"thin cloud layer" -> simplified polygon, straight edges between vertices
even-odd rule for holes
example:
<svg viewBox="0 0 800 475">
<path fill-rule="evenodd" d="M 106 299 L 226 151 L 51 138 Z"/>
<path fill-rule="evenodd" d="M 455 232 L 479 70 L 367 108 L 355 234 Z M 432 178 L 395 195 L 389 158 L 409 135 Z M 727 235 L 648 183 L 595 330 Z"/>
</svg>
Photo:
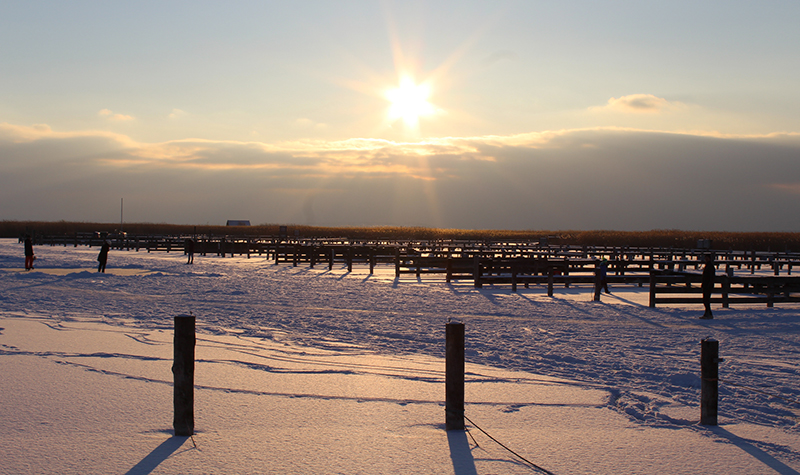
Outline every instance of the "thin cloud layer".
<svg viewBox="0 0 800 475">
<path fill-rule="evenodd" d="M 655 96 L 651 94 L 633 94 L 615 98 L 613 97 L 608 100 L 607 104 L 601 107 L 590 108 L 594 111 L 609 111 L 636 114 L 653 114 L 678 110 L 685 108 L 685 105 L 679 102 L 671 102 L 666 99 Z"/>
<path fill-rule="evenodd" d="M 63 133 L 42 125 L 29 127 L 0 123 L 0 211 L 5 219 L 117 221 L 120 197 L 125 199 L 127 221 L 219 224 L 235 217 L 257 223 L 288 223 L 320 225 L 416 225 L 454 228 L 647 230 L 660 229 L 799 231 L 800 224 L 788 219 L 800 203 L 800 136 L 791 134 L 750 137 L 719 137 L 611 128 L 555 131 L 504 136 L 445 138 L 406 143 L 374 139 L 354 139 L 334 142 L 312 141 L 275 144 L 191 139 L 158 143 L 139 143 L 124 135 L 88 131 Z"/>
<path fill-rule="evenodd" d="M 111 121 L 131 121 L 135 118 L 129 115 L 115 113 L 108 109 L 103 109 L 98 112 L 99 116 L 107 119 Z"/>
</svg>

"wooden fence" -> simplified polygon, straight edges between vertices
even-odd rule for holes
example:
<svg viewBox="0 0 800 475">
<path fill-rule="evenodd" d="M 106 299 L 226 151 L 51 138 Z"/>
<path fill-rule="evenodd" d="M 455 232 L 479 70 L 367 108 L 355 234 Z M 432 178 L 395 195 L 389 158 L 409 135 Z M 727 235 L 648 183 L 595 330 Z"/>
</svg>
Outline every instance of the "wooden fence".
<svg viewBox="0 0 800 475">
<path fill-rule="evenodd" d="M 800 302 L 800 277 L 784 276 L 734 276 L 727 273 L 715 275 L 715 284 L 711 298 L 711 303 L 722 304 L 722 308 L 727 308 L 732 304 L 765 304 L 769 307 L 773 307 L 775 303 Z M 649 307 L 655 307 L 659 304 L 703 304 L 701 284 L 702 274 L 676 271 L 660 271 L 654 270 L 650 275 L 650 288 Z"/>
<path fill-rule="evenodd" d="M 280 264 L 317 266 L 326 264 L 330 270 L 339 262 L 351 272 L 354 265 L 369 266 L 370 274 L 378 264 L 394 265 L 395 275 L 414 274 L 419 278 L 427 274 L 444 274 L 446 282 L 468 280 L 478 289 L 486 285 L 509 285 L 515 293 L 520 285 L 547 285 L 548 295 L 553 295 L 555 286 L 589 285 L 594 288 L 597 266 L 602 258 L 609 259 L 608 284 L 650 285 L 650 307 L 663 304 L 702 303 L 699 275 L 705 253 L 712 252 L 720 272 L 712 301 L 726 306 L 739 303 L 766 303 L 769 307 L 775 303 L 800 301 L 794 294 L 800 291 L 800 278 L 790 276 L 794 267 L 800 266 L 800 253 L 621 247 L 599 246 L 558 246 L 527 242 L 490 242 L 462 240 L 404 241 L 380 240 L 352 240 L 345 238 L 288 239 L 280 236 L 149 236 L 103 235 L 96 233 L 78 233 L 61 236 L 33 236 L 36 245 L 99 246 L 108 239 L 114 249 L 154 252 L 183 252 L 188 239 L 193 239 L 195 255 L 262 257 Z M 742 270 L 749 271 L 750 276 L 741 276 Z M 772 276 L 763 276 L 765 268 Z"/>
</svg>

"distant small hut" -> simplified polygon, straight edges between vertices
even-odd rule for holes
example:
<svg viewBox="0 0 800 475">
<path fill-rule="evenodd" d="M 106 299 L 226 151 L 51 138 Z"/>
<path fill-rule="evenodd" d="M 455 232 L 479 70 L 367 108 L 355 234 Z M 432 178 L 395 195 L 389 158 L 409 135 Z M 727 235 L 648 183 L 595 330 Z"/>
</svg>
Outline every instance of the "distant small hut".
<svg viewBox="0 0 800 475">
<path fill-rule="evenodd" d="M 251 225 L 249 220 L 227 220 L 226 226 L 249 226 Z"/>
</svg>

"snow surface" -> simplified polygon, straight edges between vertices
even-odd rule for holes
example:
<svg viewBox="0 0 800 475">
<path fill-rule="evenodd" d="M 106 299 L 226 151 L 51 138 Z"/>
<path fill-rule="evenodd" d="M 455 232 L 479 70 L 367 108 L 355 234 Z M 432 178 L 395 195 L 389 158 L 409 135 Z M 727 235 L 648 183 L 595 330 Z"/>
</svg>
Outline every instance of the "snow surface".
<svg viewBox="0 0 800 475">
<path fill-rule="evenodd" d="M 449 317 L 466 323 L 467 357 L 466 416 L 489 434 L 530 461 L 556 474 L 608 473 L 653 474 L 709 473 L 796 474 L 800 469 L 799 398 L 800 310 L 799 306 L 714 308 L 715 320 L 699 320 L 701 306 L 647 307 L 647 288 L 617 286 L 595 303 L 588 287 L 557 288 L 552 299 L 541 286 L 512 293 L 508 285 L 474 289 L 470 282 L 446 284 L 442 275 L 394 278 L 394 267 L 358 268 L 275 265 L 261 257 L 195 257 L 195 265 L 186 265 L 183 254 L 111 250 L 106 274 L 97 274 L 95 247 L 36 247 L 36 271 L 23 271 L 23 246 L 15 240 L 0 240 L 0 448 L 0 474 L 96 473 L 157 474 L 242 473 L 329 474 L 413 473 L 426 474 L 512 474 L 537 472 L 468 423 L 469 433 L 444 430 L 444 327 Z M 198 333 L 194 438 L 172 436 L 172 317 L 190 312 L 197 317 Z M 720 426 L 699 426 L 699 341 L 707 336 L 720 340 Z"/>
</svg>

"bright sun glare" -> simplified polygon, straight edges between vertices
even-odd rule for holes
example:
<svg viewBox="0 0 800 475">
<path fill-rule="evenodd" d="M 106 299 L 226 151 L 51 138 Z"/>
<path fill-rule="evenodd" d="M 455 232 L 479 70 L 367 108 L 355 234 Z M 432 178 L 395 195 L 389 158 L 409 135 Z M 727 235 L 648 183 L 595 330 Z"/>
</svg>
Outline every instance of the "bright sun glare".
<svg viewBox="0 0 800 475">
<path fill-rule="evenodd" d="M 391 104 L 389 111 L 389 119 L 392 121 L 402 119 L 406 126 L 415 130 L 418 126 L 419 117 L 433 114 L 435 110 L 434 106 L 428 101 L 431 92 L 430 87 L 426 84 L 415 84 L 414 80 L 407 76 L 401 79 L 398 87 L 388 90 L 385 95 Z"/>
</svg>

